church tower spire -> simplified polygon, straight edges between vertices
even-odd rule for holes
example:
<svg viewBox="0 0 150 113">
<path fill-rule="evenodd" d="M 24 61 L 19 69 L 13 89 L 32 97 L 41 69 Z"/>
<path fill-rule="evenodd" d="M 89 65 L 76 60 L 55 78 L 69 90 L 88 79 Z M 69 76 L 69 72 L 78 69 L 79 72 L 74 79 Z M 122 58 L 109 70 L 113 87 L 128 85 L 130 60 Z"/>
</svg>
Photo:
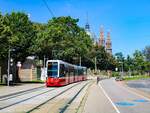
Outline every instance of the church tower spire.
<svg viewBox="0 0 150 113">
<path fill-rule="evenodd" d="M 112 44 L 110 35 L 110 31 L 107 32 L 106 47 L 106 51 L 110 54 L 112 54 Z"/>
<path fill-rule="evenodd" d="M 98 46 L 102 46 L 105 47 L 105 43 L 104 34 L 103 26 L 101 24 L 100 31 L 100 35 L 99 42 Z"/>
<path fill-rule="evenodd" d="M 85 30 L 89 32 L 90 32 L 90 26 L 88 20 L 88 12 L 86 15 L 86 19 Z"/>
</svg>

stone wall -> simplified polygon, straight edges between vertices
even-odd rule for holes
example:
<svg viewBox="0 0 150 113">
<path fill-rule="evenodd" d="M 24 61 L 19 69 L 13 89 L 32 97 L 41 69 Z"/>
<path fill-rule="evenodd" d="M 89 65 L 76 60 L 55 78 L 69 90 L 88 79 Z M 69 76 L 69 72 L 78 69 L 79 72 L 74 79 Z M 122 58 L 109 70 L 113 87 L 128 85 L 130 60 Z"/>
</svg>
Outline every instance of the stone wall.
<svg viewBox="0 0 150 113">
<path fill-rule="evenodd" d="M 19 75 L 20 81 L 23 81 L 21 82 L 26 81 L 33 81 L 37 80 L 36 68 L 32 69 L 19 69 Z"/>
</svg>

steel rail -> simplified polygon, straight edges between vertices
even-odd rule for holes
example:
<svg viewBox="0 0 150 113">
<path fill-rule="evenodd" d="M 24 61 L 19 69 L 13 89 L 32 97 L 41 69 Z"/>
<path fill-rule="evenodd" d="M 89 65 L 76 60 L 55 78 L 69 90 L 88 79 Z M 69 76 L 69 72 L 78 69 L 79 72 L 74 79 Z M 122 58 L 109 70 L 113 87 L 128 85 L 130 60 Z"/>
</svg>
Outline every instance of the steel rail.
<svg viewBox="0 0 150 113">
<path fill-rule="evenodd" d="M 0 101 L 2 101 L 14 98 L 22 95 L 25 94 L 34 92 L 44 88 L 46 86 L 41 86 L 43 87 L 34 88 L 22 91 L 10 94 L 6 95 L 0 97 Z"/>
<path fill-rule="evenodd" d="M 50 90 L 40 93 L 36 95 L 30 97 L 22 100 L 9 105 L 8 105 L 1 107 L 0 106 L 0 110 L 3 110 L 4 109 L 12 106 L 23 102 L 31 99 L 41 95 L 47 93 L 51 91 L 55 90 L 57 89 L 50 89 Z"/>
<path fill-rule="evenodd" d="M 76 98 L 80 93 L 89 83 L 87 83 L 75 94 L 76 95 L 72 97 L 74 98 L 70 99 L 70 101 L 68 101 L 64 107 L 60 109 L 62 110 L 58 113 L 64 113 L 71 104 Z"/>
<path fill-rule="evenodd" d="M 32 91 L 38 89 L 40 89 L 46 86 L 41 86 L 39 87 L 38 87 L 30 89 L 17 92 L 5 95 L 1 96 L 0 95 L 0 99 L 6 98 L 11 96 L 16 95 L 23 93 Z"/>
<path fill-rule="evenodd" d="M 83 82 L 79 82 L 79 83 L 72 86 L 65 90 L 61 92 L 49 99 L 42 103 L 38 105 L 26 112 L 26 113 L 30 113 L 35 110 L 42 106 L 43 105 L 54 99 L 67 91 L 78 85 L 82 83 Z"/>
</svg>

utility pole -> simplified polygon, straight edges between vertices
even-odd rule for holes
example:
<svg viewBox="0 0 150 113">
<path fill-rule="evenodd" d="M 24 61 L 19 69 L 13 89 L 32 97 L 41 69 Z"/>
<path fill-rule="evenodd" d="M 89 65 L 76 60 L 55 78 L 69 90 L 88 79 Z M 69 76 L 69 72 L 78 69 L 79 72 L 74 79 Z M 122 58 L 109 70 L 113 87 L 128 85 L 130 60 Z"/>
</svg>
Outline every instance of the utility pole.
<svg viewBox="0 0 150 113">
<path fill-rule="evenodd" d="M 43 65 L 44 75 L 45 77 L 45 54 L 44 56 L 44 60 Z"/>
<path fill-rule="evenodd" d="M 80 55 L 80 67 L 81 65 L 81 60 L 82 60 Z"/>
<path fill-rule="evenodd" d="M 8 62 L 7 75 L 7 86 L 9 86 L 9 81 L 10 69 L 10 48 L 9 46 L 8 55 Z"/>
<path fill-rule="evenodd" d="M 121 65 L 121 71 L 120 69 L 121 75 L 120 74 L 121 77 L 122 78 L 124 74 L 123 65 L 123 61 L 118 63 L 122 64 Z"/>
<path fill-rule="evenodd" d="M 123 61 L 122 63 L 122 78 L 124 74 L 123 65 Z"/>
<path fill-rule="evenodd" d="M 97 58 L 95 56 L 95 72 L 97 69 Z"/>
</svg>

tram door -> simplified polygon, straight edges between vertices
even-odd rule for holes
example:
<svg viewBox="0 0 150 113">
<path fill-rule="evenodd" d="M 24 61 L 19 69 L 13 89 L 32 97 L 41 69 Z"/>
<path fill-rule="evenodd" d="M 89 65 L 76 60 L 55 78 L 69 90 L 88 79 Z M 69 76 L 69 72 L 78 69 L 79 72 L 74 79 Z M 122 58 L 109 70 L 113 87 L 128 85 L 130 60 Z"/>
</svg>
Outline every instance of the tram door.
<svg viewBox="0 0 150 113">
<path fill-rule="evenodd" d="M 66 75 L 65 66 L 64 64 L 60 64 L 60 72 L 59 77 L 63 79 L 64 84 L 68 84 Z"/>
<path fill-rule="evenodd" d="M 68 65 L 64 65 L 65 67 L 65 73 L 66 83 L 69 84 L 70 83 L 69 72 L 69 66 Z"/>
</svg>

